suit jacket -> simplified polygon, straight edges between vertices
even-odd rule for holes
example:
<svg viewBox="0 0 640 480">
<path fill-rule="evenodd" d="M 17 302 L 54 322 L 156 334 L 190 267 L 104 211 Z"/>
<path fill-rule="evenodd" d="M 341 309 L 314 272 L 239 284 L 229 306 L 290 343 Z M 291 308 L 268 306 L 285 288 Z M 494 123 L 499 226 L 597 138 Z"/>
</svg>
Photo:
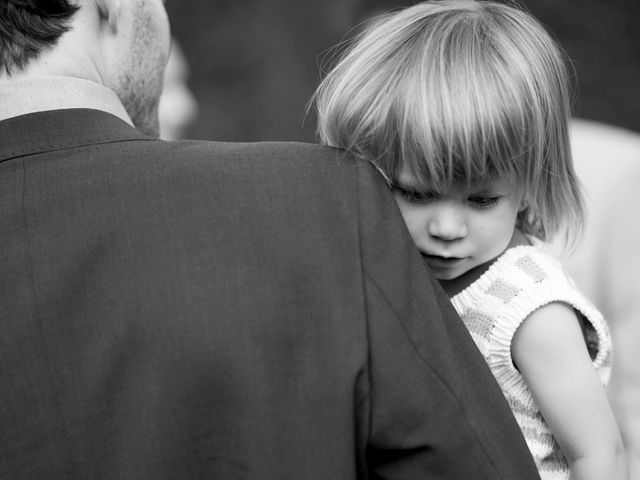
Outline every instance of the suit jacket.
<svg viewBox="0 0 640 480">
<path fill-rule="evenodd" d="M 392 198 L 374 169 L 333 150 L 307 144 L 281 143 L 232 144 L 194 141 L 169 143 L 147 138 L 114 116 L 98 111 L 77 109 L 30 114 L 0 122 L 0 472 L 0 478 L 49 479 L 358 479 L 538 479 L 530 455 L 497 385 L 442 291 L 421 263 Z"/>
</svg>

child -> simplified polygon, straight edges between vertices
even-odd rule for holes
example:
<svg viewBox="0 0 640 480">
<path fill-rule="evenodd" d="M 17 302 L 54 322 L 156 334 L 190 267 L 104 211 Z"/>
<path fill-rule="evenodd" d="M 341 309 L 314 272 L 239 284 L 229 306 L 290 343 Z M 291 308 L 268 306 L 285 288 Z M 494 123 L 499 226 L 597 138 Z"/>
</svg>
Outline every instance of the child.
<svg viewBox="0 0 640 480">
<path fill-rule="evenodd" d="M 580 236 L 584 216 L 580 189 L 573 169 L 567 131 L 570 114 L 568 78 L 563 54 L 546 30 L 521 7 L 489 1 L 446 0 L 425 2 L 376 19 L 356 39 L 315 93 L 321 142 L 346 149 L 373 162 L 390 183 L 409 230 L 425 262 L 445 288 L 501 386 L 526 439 L 543 479 L 627 479 L 622 441 L 603 388 L 610 374 L 611 348 L 608 328 L 599 312 L 581 294 L 554 259 L 542 251 L 542 243 L 561 233 L 568 244 Z"/>
</svg>

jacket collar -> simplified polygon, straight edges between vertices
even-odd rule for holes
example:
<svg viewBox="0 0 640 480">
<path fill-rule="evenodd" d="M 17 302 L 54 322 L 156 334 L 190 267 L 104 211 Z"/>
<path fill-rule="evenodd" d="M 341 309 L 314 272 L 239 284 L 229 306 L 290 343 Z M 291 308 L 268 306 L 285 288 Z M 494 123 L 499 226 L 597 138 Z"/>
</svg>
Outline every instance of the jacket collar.
<svg viewBox="0 0 640 480">
<path fill-rule="evenodd" d="M 120 118 L 104 111 L 88 109 L 65 109 L 27 114 L 0 121 L 0 162 L 21 156 L 96 144 L 135 140 L 156 140 L 142 134 Z"/>
<path fill-rule="evenodd" d="M 98 83 L 78 78 L 55 76 L 0 81 L 0 161 L 19 156 L 92 144 L 147 138 L 133 128 L 131 120 L 117 96 L 113 91 Z"/>
</svg>

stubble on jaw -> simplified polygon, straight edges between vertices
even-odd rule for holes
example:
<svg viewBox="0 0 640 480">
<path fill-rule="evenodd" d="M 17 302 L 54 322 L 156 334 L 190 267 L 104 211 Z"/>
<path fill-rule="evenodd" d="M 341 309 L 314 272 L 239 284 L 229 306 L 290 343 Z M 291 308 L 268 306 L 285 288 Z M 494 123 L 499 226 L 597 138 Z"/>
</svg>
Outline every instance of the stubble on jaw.
<svg viewBox="0 0 640 480">
<path fill-rule="evenodd" d="M 154 31 L 153 23 L 146 11 L 146 1 L 142 0 L 136 7 L 134 26 L 134 36 L 131 43 L 131 47 L 123 64 L 119 79 L 120 90 L 118 95 L 136 128 L 146 135 L 156 138 L 159 138 L 159 102 L 163 87 L 164 71 L 169 52 L 162 52 L 158 50 L 158 37 L 161 33 Z"/>
<path fill-rule="evenodd" d="M 149 83 L 136 78 L 126 71 L 121 78 L 122 91 L 121 100 L 135 127 L 140 131 L 146 135 L 155 138 L 159 138 L 159 119 L 158 110 L 160 94 L 162 90 L 162 81 L 159 86 L 149 85 Z"/>
</svg>

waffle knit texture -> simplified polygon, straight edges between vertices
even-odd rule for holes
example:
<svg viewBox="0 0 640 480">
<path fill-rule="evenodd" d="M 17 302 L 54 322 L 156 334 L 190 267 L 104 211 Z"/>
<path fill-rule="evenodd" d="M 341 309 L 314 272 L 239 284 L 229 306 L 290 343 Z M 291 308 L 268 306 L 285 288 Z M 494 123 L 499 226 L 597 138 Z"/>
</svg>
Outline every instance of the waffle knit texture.
<svg viewBox="0 0 640 480">
<path fill-rule="evenodd" d="M 508 250 L 496 260 L 482 276 L 464 290 L 452 298 L 454 306 L 467 327 L 501 387 L 527 442 L 543 480 L 569 480 L 569 469 L 566 460 L 534 401 L 533 396 L 511 358 L 511 342 L 518 327 L 533 311 L 551 302 L 564 302 L 582 314 L 586 321 L 588 330 L 592 327 L 596 343 L 592 356 L 594 365 L 604 386 L 608 383 L 611 367 L 611 339 L 608 327 L 601 314 L 577 288 L 571 278 L 566 275 L 560 263 L 538 246 L 518 246 Z"/>
</svg>

